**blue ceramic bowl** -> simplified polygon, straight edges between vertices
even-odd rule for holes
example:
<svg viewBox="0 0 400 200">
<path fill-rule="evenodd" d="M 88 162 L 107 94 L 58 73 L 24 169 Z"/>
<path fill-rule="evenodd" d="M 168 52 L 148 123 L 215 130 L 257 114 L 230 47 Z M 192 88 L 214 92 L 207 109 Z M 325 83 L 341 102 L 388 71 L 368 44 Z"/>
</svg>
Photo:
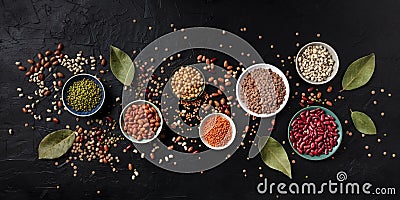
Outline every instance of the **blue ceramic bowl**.
<svg viewBox="0 0 400 200">
<path fill-rule="evenodd" d="M 318 106 L 311 106 L 302 109 L 297 112 L 292 118 L 288 126 L 288 139 L 291 146 L 294 151 L 295 152 L 300 156 L 306 159 L 311 160 L 322 160 L 327 158 L 333 155 L 339 147 L 341 143 L 343 133 L 341 124 L 339 119 L 333 112 L 328 109 L 324 107 Z M 316 109 L 319 108 L 325 111 L 325 113 L 333 117 L 336 124 L 337 124 L 338 134 L 337 145 L 327 154 L 322 154 L 318 156 L 313 156 L 306 154 L 302 154 L 299 152 L 294 148 L 292 143 L 290 140 L 290 130 L 292 129 L 291 124 L 293 120 L 297 118 L 300 114 L 301 113 L 306 110 L 312 110 Z"/>
<path fill-rule="evenodd" d="M 62 90 L 62 98 L 63 104 L 70 113 L 76 116 L 83 117 L 91 116 L 92 115 L 96 113 L 102 106 L 104 102 L 105 98 L 105 90 L 103 85 L 95 76 L 88 74 L 77 74 L 68 79 L 64 86 Z M 81 80 L 85 78 L 89 79 L 95 82 L 101 90 L 101 97 L 100 102 L 93 110 L 85 112 L 81 111 L 77 111 L 72 108 L 68 103 L 67 98 L 67 92 L 69 88 L 73 83 Z"/>
</svg>

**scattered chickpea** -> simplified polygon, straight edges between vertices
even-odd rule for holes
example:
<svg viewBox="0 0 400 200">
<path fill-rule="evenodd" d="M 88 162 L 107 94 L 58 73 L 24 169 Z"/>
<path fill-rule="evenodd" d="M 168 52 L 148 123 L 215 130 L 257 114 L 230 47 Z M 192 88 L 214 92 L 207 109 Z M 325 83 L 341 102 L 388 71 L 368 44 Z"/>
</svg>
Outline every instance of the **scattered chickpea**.
<svg viewBox="0 0 400 200">
<path fill-rule="evenodd" d="M 367 151 L 369 148 L 369 146 L 366 145 L 365 148 Z"/>
<path fill-rule="evenodd" d="M 381 116 L 384 117 L 385 113 L 383 112 L 381 112 Z"/>
<path fill-rule="evenodd" d="M 386 150 L 385 152 L 384 150 L 383 155 L 386 156 L 387 154 Z"/>
<path fill-rule="evenodd" d="M 376 94 L 375 90 L 372 90 L 371 93 L 372 95 Z"/>
<path fill-rule="evenodd" d="M 394 154 L 393 152 L 392 157 L 395 158 L 396 156 L 395 152 Z"/>
<path fill-rule="evenodd" d="M 316 36 L 319 38 L 321 36 L 320 32 L 319 34 L 318 32 Z"/>
<path fill-rule="evenodd" d="M 372 157 L 372 154 L 370 153 L 367 154 L 368 157 Z"/>
<path fill-rule="evenodd" d="M 383 88 L 379 91 L 382 93 L 386 92 L 385 91 Z"/>
</svg>

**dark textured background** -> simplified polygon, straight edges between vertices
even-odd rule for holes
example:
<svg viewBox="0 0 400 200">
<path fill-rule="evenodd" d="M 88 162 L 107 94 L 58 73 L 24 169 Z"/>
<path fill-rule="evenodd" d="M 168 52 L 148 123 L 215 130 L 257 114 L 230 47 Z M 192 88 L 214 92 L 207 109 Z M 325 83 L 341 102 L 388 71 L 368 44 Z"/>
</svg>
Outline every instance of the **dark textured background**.
<svg viewBox="0 0 400 200">
<path fill-rule="evenodd" d="M 1 0 L 0 5 L 0 122 L 0 199 L 89 199 L 93 198 L 114 199 L 173 199 L 177 198 L 208 199 L 275 199 L 276 195 L 257 195 L 256 185 L 263 180 L 258 177 L 261 172 L 272 182 L 291 182 L 284 175 L 265 166 L 259 157 L 249 161 L 245 160 L 248 149 L 238 151 L 225 163 L 203 174 L 178 174 L 162 170 L 135 155 L 116 151 L 122 161 L 120 173 L 112 173 L 109 167 L 94 163 L 81 163 L 78 177 L 74 178 L 70 167 L 55 167 L 52 161 L 38 161 L 36 151 L 38 143 L 49 132 L 73 121 L 72 115 L 64 114 L 60 126 L 49 123 L 34 131 L 23 126 L 26 121 L 33 125 L 32 119 L 20 112 L 25 100 L 20 100 L 15 89 L 22 86 L 27 91 L 34 88 L 28 85 L 22 73 L 16 69 L 14 62 L 35 56 L 37 52 L 55 48 L 58 41 L 65 44 L 65 53 L 73 55 L 81 49 L 85 55 L 102 53 L 108 57 L 108 48 L 111 43 L 128 52 L 139 50 L 158 37 L 171 31 L 170 23 L 174 23 L 177 28 L 201 26 L 217 27 L 238 34 L 254 46 L 266 62 L 280 66 L 280 60 L 274 56 L 278 53 L 284 57 L 296 55 L 296 41 L 301 45 L 314 40 L 326 41 L 335 48 L 340 58 L 341 67 L 337 76 L 330 84 L 338 91 L 345 67 L 357 58 L 375 51 L 376 57 L 376 70 L 371 81 L 363 88 L 342 94 L 347 98 L 332 108 L 342 120 L 349 119 L 349 108 L 366 112 L 372 117 L 378 127 L 378 135 L 364 138 L 350 125 L 344 125 L 344 130 L 354 131 L 352 137 L 345 135 L 340 149 L 336 152 L 334 160 L 329 159 L 318 162 L 311 162 L 291 154 L 290 145 L 284 144 L 290 160 L 295 159 L 297 164 L 292 165 L 293 182 L 314 181 L 318 183 L 335 179 L 338 171 L 346 171 L 350 182 L 370 182 L 377 187 L 396 187 L 400 194 L 400 163 L 398 157 L 390 158 L 392 153 L 399 154 L 400 135 L 398 129 L 399 111 L 400 39 L 400 1 L 273 1 L 169 1 L 165 0 L 115 1 L 39 1 Z M 286 108 L 277 116 L 277 126 L 272 135 L 280 141 L 286 140 L 286 130 L 289 119 L 299 108 L 296 101 L 290 101 Z M 337 196 L 325 195 L 321 196 L 307 196 L 306 199 L 399 199 L 399 195 L 393 196 Z M 294 91 L 305 91 L 309 86 L 300 80 L 292 65 L 280 67 L 283 71 L 290 70 L 294 79 L 289 81 Z M 109 85 L 114 85 L 107 91 L 112 98 L 121 94 L 121 86 L 109 72 L 104 77 Z M 141 175 L 134 182 L 130 178 L 131 173 L 124 168 L 131 159 Z M 370 95 L 371 89 L 378 90 L 385 88 L 385 94 Z M 120 108 L 109 110 L 112 116 L 117 116 Z M 279 199 L 293 199 L 300 196 L 285 195 Z M 14 135 L 8 135 L 8 128 L 14 128 Z M 294 88 L 295 81 L 301 82 L 301 87 Z M 242 175 L 242 169 L 247 169 L 247 178 Z M 96 176 L 90 176 L 90 170 L 96 170 Z M 239 32 L 241 27 L 247 27 L 247 32 Z M 387 151 L 389 156 L 383 157 L 382 151 Z M 376 98 L 379 105 L 371 105 Z M 316 38 L 316 33 L 321 33 L 321 38 Z M 263 35 L 263 39 L 258 41 L 258 35 Z M 365 150 L 364 145 L 369 145 L 370 150 Z M 372 153 L 372 158 L 367 158 L 367 153 Z M 271 50 L 269 44 L 274 44 L 275 48 Z M 382 142 L 377 144 L 377 138 L 381 138 Z M 152 30 L 148 32 L 148 26 L 153 26 Z M 383 110 L 386 116 L 379 116 Z M 300 32 L 300 36 L 295 36 L 296 31 Z M 131 23 L 135 17 L 137 24 Z M 386 97 L 390 91 L 392 98 Z M 54 189 L 58 184 L 61 189 Z"/>
</svg>

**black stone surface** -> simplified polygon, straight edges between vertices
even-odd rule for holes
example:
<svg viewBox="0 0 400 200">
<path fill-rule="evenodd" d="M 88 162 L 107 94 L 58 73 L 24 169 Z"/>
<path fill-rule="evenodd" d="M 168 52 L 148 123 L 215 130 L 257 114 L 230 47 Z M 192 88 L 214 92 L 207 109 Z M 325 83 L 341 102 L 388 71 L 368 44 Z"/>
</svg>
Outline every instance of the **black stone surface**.
<svg viewBox="0 0 400 200">
<path fill-rule="evenodd" d="M 311 182 L 320 183 L 335 179 L 338 171 L 346 171 L 348 182 L 370 182 L 375 187 L 395 187 L 400 194 L 400 163 L 398 157 L 392 158 L 393 152 L 398 156 L 400 136 L 398 130 L 399 111 L 400 39 L 400 1 L 302 1 L 275 0 L 259 1 L 168 1 L 164 0 L 114 1 L 63 1 L 59 0 L 45 1 L 1 0 L 0 6 L 0 199 L 158 199 L 352 199 L 399 199 L 399 195 L 378 196 L 342 195 L 335 196 L 327 194 L 311 196 L 292 195 L 258 194 L 256 188 L 263 179 L 258 176 L 261 172 L 271 183 Z M 330 98 L 339 92 L 341 80 L 347 66 L 357 58 L 375 51 L 376 57 L 376 70 L 371 80 L 365 87 L 349 92 L 341 92 L 345 100 L 338 102 L 331 108 L 341 119 L 345 131 L 353 131 L 353 136 L 344 135 L 341 146 L 332 159 L 316 162 L 305 160 L 294 154 L 287 142 L 287 125 L 292 115 L 299 109 L 298 100 L 290 100 L 286 108 L 278 115 L 276 128 L 272 135 L 281 142 L 286 141 L 284 147 L 289 155 L 289 159 L 297 161 L 292 166 L 292 181 L 284 175 L 265 166 L 259 156 L 247 161 L 248 148 L 239 150 L 228 160 L 218 167 L 200 174 L 179 174 L 162 170 L 141 159 L 139 155 L 115 151 L 121 160 L 119 173 L 112 173 L 109 167 L 96 163 L 80 163 L 78 177 L 73 177 L 71 167 L 54 167 L 54 161 L 37 160 L 37 145 L 46 134 L 67 124 L 74 124 L 75 118 L 65 112 L 59 125 L 48 123 L 33 130 L 24 126 L 25 122 L 35 126 L 33 119 L 20 111 L 26 100 L 18 98 L 17 87 L 23 87 L 26 94 L 35 89 L 26 82 L 25 76 L 14 65 L 15 61 L 22 61 L 35 56 L 37 52 L 55 48 L 59 42 L 64 43 L 65 53 L 73 55 L 81 49 L 85 55 L 109 55 L 108 48 L 111 43 L 127 52 L 141 49 L 158 37 L 172 31 L 171 22 L 178 28 L 202 26 L 216 27 L 230 31 L 242 37 L 255 47 L 266 62 L 279 66 L 284 71 L 289 70 L 293 78 L 290 82 L 293 91 L 304 92 L 310 86 L 301 80 L 296 73 L 293 65 L 287 64 L 282 68 L 278 54 L 284 57 L 296 55 L 298 49 L 295 45 L 298 41 L 301 46 L 311 41 L 318 40 L 332 45 L 338 53 L 341 65 L 337 77 L 329 83 L 335 89 Z M 352 125 L 343 122 L 350 119 L 349 108 L 367 112 L 377 124 L 378 135 L 362 138 Z M 121 95 L 122 86 L 110 72 L 103 76 L 108 87 L 107 94 L 112 100 Z M 125 169 L 128 162 L 133 162 L 140 174 L 136 181 L 131 181 L 131 173 Z M 122 108 L 118 107 L 113 109 L 104 108 L 103 113 L 111 112 L 111 116 L 116 117 Z M 13 135 L 8 134 L 9 127 L 15 131 Z M 243 176 L 242 169 L 247 169 L 247 177 Z M 97 171 L 94 176 L 89 175 L 92 170 Z M 370 95 L 371 90 L 375 90 L 378 94 Z M 247 32 L 239 31 L 246 26 Z M 300 81 L 301 87 L 293 86 Z M 328 85 L 318 87 L 324 90 Z M 377 106 L 371 103 L 377 99 Z M 369 150 L 364 149 L 365 144 L 369 146 Z M 315 37 L 317 33 L 321 34 L 320 38 Z M 385 89 L 384 93 L 379 92 L 381 88 Z M 379 116 L 381 112 L 385 113 L 384 117 Z M 371 158 L 367 157 L 368 152 L 372 154 Z M 383 156 L 384 150 L 389 155 Z M 377 143 L 379 137 L 383 142 Z M 262 34 L 262 40 L 257 39 Z M 121 148 L 128 143 L 122 143 Z"/>
</svg>

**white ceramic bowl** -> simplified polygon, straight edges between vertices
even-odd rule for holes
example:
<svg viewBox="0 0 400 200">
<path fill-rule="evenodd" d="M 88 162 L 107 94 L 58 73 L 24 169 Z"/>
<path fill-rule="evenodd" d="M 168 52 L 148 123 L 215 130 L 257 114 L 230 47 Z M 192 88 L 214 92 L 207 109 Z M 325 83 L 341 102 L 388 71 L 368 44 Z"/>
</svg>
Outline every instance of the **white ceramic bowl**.
<svg viewBox="0 0 400 200">
<path fill-rule="evenodd" d="M 163 118 L 161 113 L 157 106 L 150 102 L 145 100 L 136 100 L 129 103 L 129 104 L 124 107 L 120 115 L 119 121 L 120 129 L 124 136 L 131 141 L 135 143 L 147 143 L 157 138 L 160 133 L 162 129 L 163 123 Z M 154 138 L 140 140 L 140 141 L 136 139 L 130 135 L 126 133 L 123 129 L 124 125 L 124 116 L 127 108 L 131 106 L 133 104 L 139 105 L 143 104 L 146 103 L 153 107 L 157 112 L 160 118 L 160 125 L 155 134 L 153 137 Z"/>
<path fill-rule="evenodd" d="M 238 99 L 238 101 L 241 107 L 248 113 L 249 113 L 254 116 L 264 118 L 273 116 L 280 112 L 285 106 L 286 105 L 289 98 L 290 90 L 288 81 L 286 77 L 281 70 L 280 70 L 276 67 L 272 65 L 264 63 L 258 63 L 260 64 L 255 64 L 246 69 L 241 75 L 238 80 L 236 86 L 236 95 Z M 249 73 L 256 69 L 260 69 L 258 68 L 270 69 L 281 77 L 284 83 L 286 90 L 286 94 L 284 98 L 284 100 L 280 106 L 275 112 L 267 114 L 259 114 L 254 112 L 250 110 L 240 97 L 239 93 L 240 91 L 241 84 L 243 80 L 247 75 Z"/>
<path fill-rule="evenodd" d="M 228 116 L 224 114 L 220 113 L 212 113 L 208 115 L 201 121 L 199 128 L 199 135 L 201 140 L 208 148 L 216 150 L 221 150 L 226 148 L 231 145 L 235 138 L 236 134 L 236 128 L 234 123 L 232 119 Z M 219 116 L 223 117 L 229 121 L 232 131 L 232 136 L 230 140 L 226 145 L 219 147 L 215 147 L 208 144 L 203 137 L 203 134 L 205 133 L 202 132 L 204 123 L 205 122 L 211 117 L 215 117 L 213 116 Z"/>
<path fill-rule="evenodd" d="M 328 82 L 334 78 L 338 71 L 339 65 L 339 60 L 338 56 L 336 52 L 332 47 L 325 43 L 321 42 L 312 42 L 305 45 L 301 48 L 297 54 L 295 62 L 296 66 L 296 70 L 300 77 L 305 81 L 311 84 L 318 85 L 324 84 Z M 321 82 L 313 81 L 307 79 L 301 74 L 299 69 L 298 58 L 308 46 L 312 46 L 311 45 L 315 46 L 316 45 L 321 45 L 325 47 L 332 56 L 332 57 L 335 62 L 333 68 L 333 70 L 331 74 L 326 80 Z"/>
</svg>

